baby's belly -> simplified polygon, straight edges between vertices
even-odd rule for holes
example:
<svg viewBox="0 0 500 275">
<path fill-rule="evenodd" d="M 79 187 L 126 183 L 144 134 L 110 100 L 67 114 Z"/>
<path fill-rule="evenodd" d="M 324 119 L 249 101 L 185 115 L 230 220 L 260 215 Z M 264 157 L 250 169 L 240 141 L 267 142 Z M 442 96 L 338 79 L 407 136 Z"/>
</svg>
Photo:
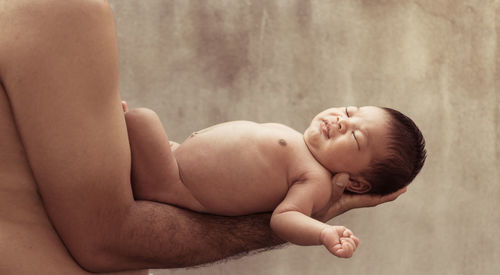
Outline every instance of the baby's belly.
<svg viewBox="0 0 500 275">
<path fill-rule="evenodd" d="M 277 142 L 272 141 L 279 140 L 278 133 L 253 122 L 238 121 L 222 124 L 193 135 L 180 145 L 175 154 L 183 182 L 197 200 L 211 213 L 225 215 L 240 215 L 252 213 L 271 211 L 282 201 L 288 189 L 286 158 L 286 149 Z"/>
</svg>

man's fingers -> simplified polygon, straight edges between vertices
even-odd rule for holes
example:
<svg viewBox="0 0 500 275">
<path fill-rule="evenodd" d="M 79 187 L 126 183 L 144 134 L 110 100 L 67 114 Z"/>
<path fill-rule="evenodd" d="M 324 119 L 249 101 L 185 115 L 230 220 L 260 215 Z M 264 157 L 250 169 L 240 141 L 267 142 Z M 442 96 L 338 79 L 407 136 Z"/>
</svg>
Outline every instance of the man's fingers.
<svg viewBox="0 0 500 275">
<path fill-rule="evenodd" d="M 354 198 L 357 200 L 352 200 L 351 203 L 352 203 L 351 208 L 367 207 L 371 207 L 376 206 L 380 204 L 388 202 L 393 201 L 406 191 L 406 187 L 405 187 L 393 193 L 384 196 L 371 194 L 358 195 Z"/>
<path fill-rule="evenodd" d="M 128 107 L 126 101 L 121 101 L 122 105 L 122 108 L 124 112 L 127 112 L 128 111 Z"/>
<path fill-rule="evenodd" d="M 336 201 L 337 200 L 341 197 L 343 193 L 345 188 L 349 182 L 349 178 L 350 178 L 349 174 L 345 173 L 338 173 L 332 177 L 332 200 Z"/>
<path fill-rule="evenodd" d="M 399 197 L 402 194 L 406 192 L 407 188 L 408 187 L 405 187 L 395 192 L 382 197 L 381 201 L 386 202 L 392 201 Z"/>
</svg>

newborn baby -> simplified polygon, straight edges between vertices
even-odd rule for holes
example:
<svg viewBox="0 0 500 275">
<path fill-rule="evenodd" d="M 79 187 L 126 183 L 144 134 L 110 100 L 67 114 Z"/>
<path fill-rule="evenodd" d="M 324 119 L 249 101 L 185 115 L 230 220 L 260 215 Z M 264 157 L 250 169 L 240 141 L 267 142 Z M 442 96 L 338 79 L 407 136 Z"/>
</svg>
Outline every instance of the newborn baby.
<svg viewBox="0 0 500 275">
<path fill-rule="evenodd" d="M 409 118 L 392 109 L 368 106 L 330 108 L 318 114 L 303 134 L 285 125 L 274 123 L 258 123 L 247 121 L 232 121 L 216 125 L 194 133 L 181 144 L 170 142 L 157 115 L 149 109 L 141 108 L 129 111 L 123 102 L 132 156 L 132 177 L 134 196 L 138 199 L 150 200 L 172 204 L 199 212 L 231 216 L 273 211 L 270 226 L 279 237 L 299 245 L 323 245 L 333 254 L 340 257 L 351 257 L 359 242 L 349 229 L 342 226 L 331 226 L 313 218 L 323 216 L 332 204 L 332 174 L 343 172 L 351 175 L 346 188 L 349 192 L 387 194 L 395 191 L 409 184 L 420 170 L 425 158 L 425 143 L 419 130 Z"/>
</svg>

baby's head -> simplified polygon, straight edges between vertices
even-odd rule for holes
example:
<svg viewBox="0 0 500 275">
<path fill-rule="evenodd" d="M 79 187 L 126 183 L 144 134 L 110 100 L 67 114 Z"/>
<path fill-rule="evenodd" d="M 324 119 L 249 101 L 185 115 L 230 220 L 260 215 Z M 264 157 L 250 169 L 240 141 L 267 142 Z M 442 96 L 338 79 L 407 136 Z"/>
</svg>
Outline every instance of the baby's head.
<svg viewBox="0 0 500 275">
<path fill-rule="evenodd" d="M 313 120 L 304 134 L 305 143 L 315 158 L 325 167 L 333 173 L 344 172 L 349 173 L 351 177 L 346 189 L 355 193 L 367 193 L 386 194 L 391 193 L 409 184 L 415 177 L 421 169 L 426 158 L 425 141 L 419 129 L 411 119 L 394 109 L 369 106 L 361 107 L 348 107 L 330 108 L 318 114 Z"/>
</svg>

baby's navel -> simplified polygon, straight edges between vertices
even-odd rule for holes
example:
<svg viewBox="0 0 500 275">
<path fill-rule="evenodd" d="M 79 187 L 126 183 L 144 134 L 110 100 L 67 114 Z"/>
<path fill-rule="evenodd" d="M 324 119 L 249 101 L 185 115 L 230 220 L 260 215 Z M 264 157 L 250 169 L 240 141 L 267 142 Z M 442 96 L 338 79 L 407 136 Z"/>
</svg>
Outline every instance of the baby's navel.
<svg viewBox="0 0 500 275">
<path fill-rule="evenodd" d="M 287 144 L 287 142 L 283 139 L 279 139 L 279 141 L 278 141 L 281 146 L 286 146 Z"/>
</svg>

